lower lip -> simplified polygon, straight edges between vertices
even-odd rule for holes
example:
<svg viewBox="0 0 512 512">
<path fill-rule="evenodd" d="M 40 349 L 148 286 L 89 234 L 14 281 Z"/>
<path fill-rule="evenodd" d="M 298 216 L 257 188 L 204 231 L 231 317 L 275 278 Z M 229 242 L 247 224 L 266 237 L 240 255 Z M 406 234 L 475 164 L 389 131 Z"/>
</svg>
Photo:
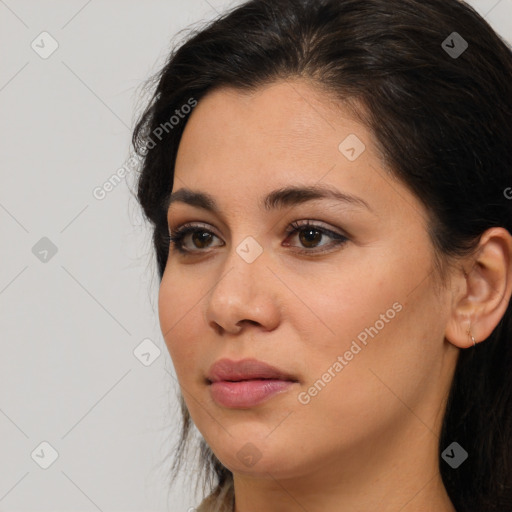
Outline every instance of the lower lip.
<svg viewBox="0 0 512 512">
<path fill-rule="evenodd" d="M 222 406 L 234 408 L 246 408 L 254 406 L 263 402 L 275 395 L 289 389 L 295 382 L 289 381 L 267 379 L 269 380 L 249 380 L 237 382 L 225 381 L 214 382 L 210 384 L 210 388 L 212 397 L 215 402 Z"/>
</svg>

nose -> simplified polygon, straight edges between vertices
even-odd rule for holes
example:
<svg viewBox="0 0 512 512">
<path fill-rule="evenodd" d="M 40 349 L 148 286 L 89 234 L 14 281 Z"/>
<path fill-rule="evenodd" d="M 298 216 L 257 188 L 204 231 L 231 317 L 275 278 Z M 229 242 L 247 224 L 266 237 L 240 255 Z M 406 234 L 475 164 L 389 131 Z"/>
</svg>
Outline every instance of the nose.
<svg viewBox="0 0 512 512">
<path fill-rule="evenodd" d="M 247 325 L 256 325 L 266 331 L 274 330 L 279 323 L 280 313 L 280 303 L 278 295 L 278 291 L 281 284 L 267 265 L 268 261 L 264 252 L 252 262 L 248 262 L 236 252 L 236 246 L 234 246 L 230 254 L 220 268 L 219 274 L 214 277 L 215 282 L 206 298 L 206 308 L 205 315 L 207 324 L 221 334 L 225 332 L 238 335 Z"/>
</svg>

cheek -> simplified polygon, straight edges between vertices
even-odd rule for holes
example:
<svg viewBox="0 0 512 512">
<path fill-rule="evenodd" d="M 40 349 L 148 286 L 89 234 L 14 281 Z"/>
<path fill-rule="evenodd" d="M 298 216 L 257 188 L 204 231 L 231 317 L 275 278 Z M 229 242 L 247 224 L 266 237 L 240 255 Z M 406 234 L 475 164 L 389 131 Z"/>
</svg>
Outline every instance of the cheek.
<svg viewBox="0 0 512 512">
<path fill-rule="evenodd" d="M 365 346 L 356 336 L 361 332 L 367 333 L 361 326 L 361 317 L 356 321 L 351 320 L 349 307 L 342 311 L 348 315 L 345 322 L 343 315 L 338 318 L 338 326 L 343 335 L 330 341 L 320 336 L 305 348 L 301 358 L 307 361 L 307 377 L 301 389 L 303 395 L 295 398 L 294 421 L 287 424 L 286 436 L 315 441 L 306 447 L 303 455 L 315 459 L 317 452 L 326 454 L 339 449 L 343 450 L 398 430 L 411 414 L 405 405 L 415 409 L 425 391 L 434 362 L 421 348 L 418 327 L 414 331 L 408 327 L 414 325 L 405 306 L 400 312 L 373 337 L 369 333 Z M 382 311 L 377 303 L 374 310 L 366 310 L 374 325 L 373 313 Z M 387 300 L 382 302 L 387 307 Z"/>
<path fill-rule="evenodd" d="M 406 318 L 424 319 L 427 305 L 431 307 L 432 298 L 431 283 L 429 279 L 430 262 L 426 246 L 424 253 L 420 250 L 396 252 L 393 243 L 383 246 L 347 251 L 343 256 L 341 264 L 311 272 L 311 278 L 297 281 L 301 285 L 296 294 L 303 299 L 310 312 L 302 317 L 307 331 L 309 325 L 315 324 L 318 335 L 320 346 L 327 348 L 334 346 L 338 349 L 348 350 L 353 339 L 358 339 L 362 342 L 382 338 Z M 296 309 L 304 309 L 302 305 L 296 305 Z"/>
<path fill-rule="evenodd" d="M 351 269 L 361 269 L 348 273 L 325 273 L 322 279 L 302 281 L 298 293 L 303 293 L 310 311 L 305 314 L 303 304 L 295 305 L 294 320 L 300 327 L 301 360 L 307 361 L 305 389 L 314 386 L 322 391 L 310 399 L 321 409 L 330 405 L 344 414 L 372 415 L 383 406 L 382 414 L 390 404 L 401 405 L 384 383 L 396 392 L 415 400 L 422 384 L 435 364 L 434 344 L 442 333 L 433 331 L 436 325 L 442 325 L 442 307 L 433 293 L 430 280 L 426 279 L 428 262 L 420 258 L 398 259 L 394 254 L 395 262 L 383 256 L 377 266 L 374 261 L 360 261 L 359 267 L 347 265 Z M 306 290 L 316 291 L 305 295 Z"/>
<path fill-rule="evenodd" d="M 169 272 L 165 272 L 159 289 L 158 306 L 160 328 L 180 381 L 197 373 L 198 359 L 200 348 L 197 340 L 201 340 L 200 324 L 197 320 L 197 313 L 200 307 L 200 302 L 203 295 L 202 290 L 197 290 L 181 282 L 178 273 L 173 273 L 172 278 Z"/>
<path fill-rule="evenodd" d="M 372 335 L 380 338 L 401 315 L 398 310 L 403 309 L 403 303 L 406 297 L 404 280 L 393 275 L 390 264 L 382 260 L 382 267 L 377 266 L 374 259 L 362 260 L 360 257 L 358 263 L 347 261 L 347 257 L 344 261 L 345 273 L 339 266 L 317 272 L 311 272 L 311 279 L 294 279 L 297 286 L 294 290 L 298 297 L 303 297 L 303 304 L 295 298 L 290 298 L 295 322 L 301 323 L 300 333 L 307 335 L 299 337 L 306 343 L 305 349 L 315 347 L 315 353 L 320 361 L 324 355 L 332 358 L 333 354 L 341 354 L 350 349 L 353 340 L 357 339 L 362 343 L 374 339 Z"/>
</svg>

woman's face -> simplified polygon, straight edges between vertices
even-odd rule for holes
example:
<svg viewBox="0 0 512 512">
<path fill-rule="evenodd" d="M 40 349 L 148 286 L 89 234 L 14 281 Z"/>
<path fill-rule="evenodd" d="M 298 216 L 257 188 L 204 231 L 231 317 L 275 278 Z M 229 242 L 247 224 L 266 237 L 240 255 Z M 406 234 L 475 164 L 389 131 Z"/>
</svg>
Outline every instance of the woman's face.
<svg viewBox="0 0 512 512">
<path fill-rule="evenodd" d="M 181 140 L 175 168 L 173 193 L 187 188 L 214 198 L 216 211 L 180 199 L 172 202 L 167 216 L 172 233 L 185 224 L 196 225 L 197 232 L 183 236 L 184 254 L 171 245 L 159 296 L 160 323 L 191 418 L 220 461 L 234 473 L 289 478 L 335 469 L 337 475 L 392 453 L 418 455 L 435 437 L 442 418 L 442 404 L 453 374 L 457 350 L 443 338 L 451 305 L 449 292 L 436 289 L 432 267 L 432 246 L 426 230 L 426 210 L 404 185 L 392 178 L 380 160 L 369 131 L 307 83 L 280 81 L 249 94 L 232 89 L 219 89 L 202 99 L 191 115 Z M 207 379 L 211 365 L 222 358 L 236 362 L 254 358 L 288 373 L 290 382 L 211 383 Z M 305 193 L 283 194 L 279 200 L 263 202 L 270 193 L 289 187 L 321 187 L 339 192 L 339 197 L 328 195 L 312 199 Z M 280 390 L 261 397 L 262 388 Z"/>
</svg>

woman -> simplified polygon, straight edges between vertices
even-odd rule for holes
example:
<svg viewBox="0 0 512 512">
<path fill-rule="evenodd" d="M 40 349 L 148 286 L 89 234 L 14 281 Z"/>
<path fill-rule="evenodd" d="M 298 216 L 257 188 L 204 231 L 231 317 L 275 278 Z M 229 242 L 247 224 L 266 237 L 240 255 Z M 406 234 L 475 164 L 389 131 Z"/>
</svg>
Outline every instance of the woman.
<svg viewBox="0 0 512 512">
<path fill-rule="evenodd" d="M 196 33 L 172 53 L 159 75 L 155 95 L 136 127 L 132 140 L 143 160 L 137 197 L 152 225 L 160 279 L 159 322 L 176 371 L 182 395 L 183 431 L 173 470 L 178 471 L 193 422 L 201 435 L 201 463 L 213 488 L 198 511 L 394 511 L 512 511 L 512 310 L 512 57 L 510 49 L 469 5 L 455 0 L 252 0 L 234 9 Z"/>
</svg>

